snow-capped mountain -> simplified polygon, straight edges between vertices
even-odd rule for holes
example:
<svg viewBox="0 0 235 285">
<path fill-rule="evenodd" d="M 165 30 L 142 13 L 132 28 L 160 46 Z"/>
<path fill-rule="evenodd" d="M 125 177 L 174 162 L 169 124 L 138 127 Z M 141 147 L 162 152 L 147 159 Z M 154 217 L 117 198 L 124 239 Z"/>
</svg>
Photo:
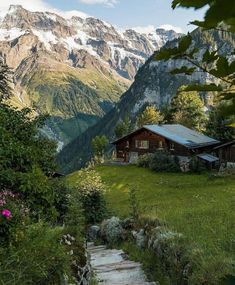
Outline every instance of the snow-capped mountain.
<svg viewBox="0 0 235 285">
<path fill-rule="evenodd" d="M 139 32 L 134 29 L 129 29 L 122 31 L 103 21 L 78 12 L 66 16 L 50 12 L 31 12 L 18 5 L 11 5 L 7 13 L 0 18 L 0 54 L 5 57 L 6 62 L 15 72 L 16 97 L 12 101 L 18 106 L 34 106 L 38 112 L 48 112 L 51 116 L 48 126 L 59 140 L 66 143 L 79 134 L 105 114 L 128 88 L 133 80 L 136 73 L 150 55 L 162 46 L 169 40 L 182 35 L 177 32 L 161 29 Z"/>
<path fill-rule="evenodd" d="M 141 33 L 133 29 L 122 31 L 107 23 L 98 19 L 80 14 L 80 16 L 72 16 L 66 19 L 57 14 L 49 12 L 32 12 L 28 11 L 19 5 L 11 5 L 8 12 L 1 21 L 0 28 L 0 42 L 10 42 L 15 41 L 20 38 L 34 38 L 34 44 L 41 44 L 40 49 L 56 54 L 63 52 L 62 59 L 66 56 L 71 65 L 76 66 L 80 58 L 76 51 L 83 50 L 102 62 L 107 64 L 118 73 L 122 76 L 132 80 L 138 69 L 153 52 L 161 47 L 168 41 L 182 35 L 172 30 L 168 31 L 163 29 L 158 29 Z M 33 45 L 31 42 L 31 47 L 27 46 L 29 50 Z"/>
</svg>

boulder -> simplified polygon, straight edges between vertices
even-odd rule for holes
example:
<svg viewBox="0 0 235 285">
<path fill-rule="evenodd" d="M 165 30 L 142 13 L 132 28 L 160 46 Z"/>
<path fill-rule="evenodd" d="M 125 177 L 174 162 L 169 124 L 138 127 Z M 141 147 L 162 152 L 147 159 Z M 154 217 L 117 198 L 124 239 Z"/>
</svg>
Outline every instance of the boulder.
<svg viewBox="0 0 235 285">
<path fill-rule="evenodd" d="M 99 237 L 100 233 L 100 227 L 96 225 L 94 225 L 90 227 L 87 233 L 87 238 L 89 242 L 94 241 Z"/>
</svg>

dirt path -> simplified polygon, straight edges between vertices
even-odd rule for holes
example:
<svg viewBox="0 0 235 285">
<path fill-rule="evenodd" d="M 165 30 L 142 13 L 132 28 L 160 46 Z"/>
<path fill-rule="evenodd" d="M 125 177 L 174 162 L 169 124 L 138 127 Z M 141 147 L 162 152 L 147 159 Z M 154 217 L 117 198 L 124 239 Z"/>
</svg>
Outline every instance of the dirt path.
<svg viewBox="0 0 235 285">
<path fill-rule="evenodd" d="M 158 285 L 153 282 L 147 282 L 146 277 L 141 267 L 141 264 L 136 262 L 130 261 L 126 255 L 122 250 L 108 249 L 104 245 L 99 246 L 95 246 L 91 242 L 88 246 L 88 251 L 91 257 L 91 265 L 98 281 L 98 284 L 113 285 Z"/>
</svg>

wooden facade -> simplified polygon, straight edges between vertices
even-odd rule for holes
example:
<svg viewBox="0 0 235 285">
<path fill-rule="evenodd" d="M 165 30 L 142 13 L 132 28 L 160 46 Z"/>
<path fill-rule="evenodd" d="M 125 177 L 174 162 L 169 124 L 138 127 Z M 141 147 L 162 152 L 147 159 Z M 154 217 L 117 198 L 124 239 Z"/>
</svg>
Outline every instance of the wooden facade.
<svg viewBox="0 0 235 285">
<path fill-rule="evenodd" d="M 235 163 L 235 139 L 234 141 L 228 142 L 220 145 L 214 148 L 214 152 L 219 158 L 221 163 L 225 163 L 230 162 Z"/>
<path fill-rule="evenodd" d="M 142 128 L 132 133 L 125 137 L 120 139 L 113 143 L 116 145 L 116 156 L 118 161 L 127 162 L 133 162 L 137 160 L 138 156 L 149 153 L 153 153 L 159 150 L 163 150 L 167 151 L 173 155 L 187 157 L 200 153 L 205 152 L 211 152 L 214 146 L 203 146 L 196 148 L 191 149 L 183 145 L 169 139 L 161 135 L 152 132 L 144 128 Z"/>
</svg>

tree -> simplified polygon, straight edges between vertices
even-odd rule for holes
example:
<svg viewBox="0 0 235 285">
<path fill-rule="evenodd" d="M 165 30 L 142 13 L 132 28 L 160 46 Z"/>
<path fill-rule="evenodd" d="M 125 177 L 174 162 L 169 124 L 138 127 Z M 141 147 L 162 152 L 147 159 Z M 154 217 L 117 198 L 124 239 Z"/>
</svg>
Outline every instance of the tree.
<svg viewBox="0 0 235 285">
<path fill-rule="evenodd" d="M 159 124 L 163 121 L 163 116 L 161 114 L 155 107 L 151 106 L 147 106 L 145 110 L 140 114 L 137 120 L 137 123 L 138 127 L 143 127 L 144 125 Z"/>
<path fill-rule="evenodd" d="M 11 88 L 12 80 L 12 72 L 10 68 L 5 64 L 2 58 L 0 58 L 0 102 L 4 99 L 9 99 L 12 94 L 12 86 Z"/>
<path fill-rule="evenodd" d="M 178 123 L 188 127 L 191 128 L 195 129 L 199 131 L 203 130 L 206 121 L 206 117 L 204 111 L 204 105 L 197 92 L 192 92 L 188 93 L 182 92 L 184 93 L 179 93 L 172 99 L 171 106 L 171 112 L 174 123 Z"/>
<path fill-rule="evenodd" d="M 224 107 L 225 103 L 220 103 L 216 105 L 210 110 L 209 117 L 209 119 L 206 126 L 206 133 L 210 136 L 215 138 L 221 141 L 227 141 L 232 140 L 235 135 L 235 129 L 230 126 L 233 120 L 232 118 L 229 119 L 225 116 L 223 111 L 225 106 Z"/>
<path fill-rule="evenodd" d="M 105 150 L 108 144 L 108 140 L 106 136 L 102 135 L 104 136 L 97 136 L 92 140 L 92 144 L 93 152 L 94 156 L 96 156 L 100 158 L 104 156 Z"/>
<path fill-rule="evenodd" d="M 107 209 L 106 208 L 106 203 L 104 198 L 104 194 L 106 190 L 106 188 L 99 174 L 94 170 L 90 168 L 86 168 L 79 171 L 78 176 L 78 181 L 76 187 L 78 191 L 77 192 L 78 196 L 83 208 L 86 221 L 88 224 L 92 224 L 101 222 L 105 217 Z"/>
<path fill-rule="evenodd" d="M 132 131 L 132 129 L 131 120 L 127 117 L 125 117 L 124 120 L 121 121 L 116 125 L 115 130 L 115 134 L 116 138 L 120 138 L 126 135 Z"/>
<path fill-rule="evenodd" d="M 185 74 L 190 76 L 194 73 L 199 71 L 210 74 L 213 77 L 219 80 L 220 84 L 195 84 L 186 86 L 182 91 L 188 92 L 195 91 L 214 91 L 218 92 L 221 99 L 227 101 L 224 111 L 227 116 L 233 115 L 235 112 L 235 62 L 233 59 L 234 50 L 229 54 L 224 55 L 224 56 L 219 53 L 219 49 L 212 51 L 208 49 L 202 52 L 202 56 L 199 56 L 199 49 L 195 46 L 191 35 L 189 34 L 182 38 L 178 45 L 172 48 L 163 48 L 155 57 L 156 60 L 172 60 L 183 59 L 188 64 L 186 65 L 171 71 L 172 74 Z M 231 0 L 203 0 L 199 1 L 191 0 L 174 0 L 172 3 L 172 9 L 179 7 L 199 9 L 203 7 L 208 7 L 203 21 L 194 21 L 193 24 L 201 28 L 202 32 L 209 29 L 214 29 L 221 32 L 234 34 L 235 30 L 235 7 L 231 2 Z M 231 60 L 227 60 L 229 56 Z"/>
</svg>

